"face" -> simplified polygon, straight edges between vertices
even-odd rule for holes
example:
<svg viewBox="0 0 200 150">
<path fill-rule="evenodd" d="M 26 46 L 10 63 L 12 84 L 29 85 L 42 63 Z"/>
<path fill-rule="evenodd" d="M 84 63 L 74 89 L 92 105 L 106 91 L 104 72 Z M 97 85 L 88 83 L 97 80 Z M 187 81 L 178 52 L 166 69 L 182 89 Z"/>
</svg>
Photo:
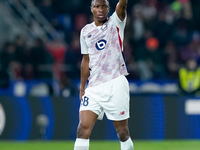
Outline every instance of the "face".
<svg viewBox="0 0 200 150">
<path fill-rule="evenodd" d="M 197 63 L 194 59 L 190 59 L 189 61 L 188 59 L 187 65 L 188 69 L 193 70 L 197 67 Z"/>
<path fill-rule="evenodd" d="M 91 11 L 93 14 L 94 19 L 95 23 L 97 26 L 100 25 L 101 25 L 106 22 L 108 16 L 109 8 L 109 2 L 106 0 L 94 0 L 92 3 L 91 7 Z"/>
</svg>

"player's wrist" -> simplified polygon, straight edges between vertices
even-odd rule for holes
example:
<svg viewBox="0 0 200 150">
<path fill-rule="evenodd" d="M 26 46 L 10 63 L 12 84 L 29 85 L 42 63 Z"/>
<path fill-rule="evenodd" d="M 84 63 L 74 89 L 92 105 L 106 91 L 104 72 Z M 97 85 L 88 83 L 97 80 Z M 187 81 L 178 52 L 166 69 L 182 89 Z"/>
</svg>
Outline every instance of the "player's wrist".
<svg viewBox="0 0 200 150">
<path fill-rule="evenodd" d="M 80 86 L 80 91 L 85 91 L 85 86 Z"/>
</svg>

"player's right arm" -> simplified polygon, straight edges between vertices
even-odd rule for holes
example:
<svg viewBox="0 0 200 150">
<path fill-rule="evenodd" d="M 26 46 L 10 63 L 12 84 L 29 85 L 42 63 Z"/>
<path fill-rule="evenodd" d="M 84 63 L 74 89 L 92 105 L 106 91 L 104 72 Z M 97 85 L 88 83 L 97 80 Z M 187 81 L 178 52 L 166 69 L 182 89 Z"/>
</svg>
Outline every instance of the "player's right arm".
<svg viewBox="0 0 200 150">
<path fill-rule="evenodd" d="M 82 59 L 81 68 L 81 74 L 80 89 L 80 99 L 81 101 L 82 97 L 85 93 L 85 88 L 87 83 L 87 79 L 88 79 L 90 73 L 89 68 L 89 56 L 88 54 L 84 54 Z"/>
</svg>

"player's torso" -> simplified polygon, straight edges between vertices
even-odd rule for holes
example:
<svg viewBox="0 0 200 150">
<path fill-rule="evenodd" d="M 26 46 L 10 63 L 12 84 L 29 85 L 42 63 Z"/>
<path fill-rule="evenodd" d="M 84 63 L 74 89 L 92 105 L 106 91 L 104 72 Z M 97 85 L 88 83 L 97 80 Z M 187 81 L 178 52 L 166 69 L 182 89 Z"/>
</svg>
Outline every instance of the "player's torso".
<svg viewBox="0 0 200 150">
<path fill-rule="evenodd" d="M 120 45 L 119 35 L 118 32 L 117 28 L 113 23 L 111 19 L 109 19 L 105 24 L 100 27 L 96 27 L 93 22 L 92 24 L 87 25 L 83 31 L 83 36 L 86 43 L 87 44 L 88 52 L 90 58 L 90 62 L 89 64 L 90 70 L 89 85 L 93 86 L 110 80 L 115 78 L 122 74 L 123 74 L 121 68 L 124 64 L 125 63 L 122 54 L 122 49 Z"/>
<path fill-rule="evenodd" d="M 99 53 L 106 52 L 111 48 L 118 49 L 120 48 L 118 44 L 118 39 L 116 27 L 114 25 L 111 20 L 108 20 L 105 24 L 99 27 L 96 27 L 93 22 L 87 26 L 85 34 L 85 40 L 88 47 L 88 50 L 89 54 L 94 54 Z"/>
</svg>

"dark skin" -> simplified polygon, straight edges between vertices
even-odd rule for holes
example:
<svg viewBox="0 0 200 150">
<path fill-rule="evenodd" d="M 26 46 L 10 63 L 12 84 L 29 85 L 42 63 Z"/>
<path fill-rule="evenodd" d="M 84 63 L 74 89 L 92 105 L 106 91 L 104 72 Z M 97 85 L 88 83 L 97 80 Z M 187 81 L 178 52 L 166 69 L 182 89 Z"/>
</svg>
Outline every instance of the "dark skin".
<svg viewBox="0 0 200 150">
<path fill-rule="evenodd" d="M 77 138 L 88 139 L 89 139 L 92 129 L 97 119 L 98 115 L 91 111 L 87 110 L 85 111 L 81 111 L 79 114 L 79 124 L 77 132 Z M 100 26 L 104 24 L 107 20 L 108 19 L 109 7 L 110 9 L 109 4 L 107 0 L 94 0 L 92 3 L 91 7 L 91 11 L 93 14 L 94 21 L 96 26 Z M 81 75 L 80 94 L 80 101 L 85 93 L 85 89 L 88 77 L 89 77 L 89 55 L 84 53 L 81 65 Z M 120 141 L 125 141 L 130 137 L 129 133 L 128 124 L 128 119 L 120 121 L 113 121 L 118 137 Z M 116 7 L 116 12 L 120 20 L 122 21 L 125 19 L 126 13 L 127 0 L 119 0 L 119 1 Z"/>
<path fill-rule="evenodd" d="M 94 2 L 93 0 L 91 7 L 91 11 L 93 14 L 94 21 L 96 26 L 100 26 L 104 24 L 107 20 L 109 11 L 109 2 L 106 0 L 95 0 Z M 119 1 L 116 7 L 116 12 L 120 20 L 123 21 L 126 15 L 126 12 L 127 0 L 119 0 Z"/>
</svg>

